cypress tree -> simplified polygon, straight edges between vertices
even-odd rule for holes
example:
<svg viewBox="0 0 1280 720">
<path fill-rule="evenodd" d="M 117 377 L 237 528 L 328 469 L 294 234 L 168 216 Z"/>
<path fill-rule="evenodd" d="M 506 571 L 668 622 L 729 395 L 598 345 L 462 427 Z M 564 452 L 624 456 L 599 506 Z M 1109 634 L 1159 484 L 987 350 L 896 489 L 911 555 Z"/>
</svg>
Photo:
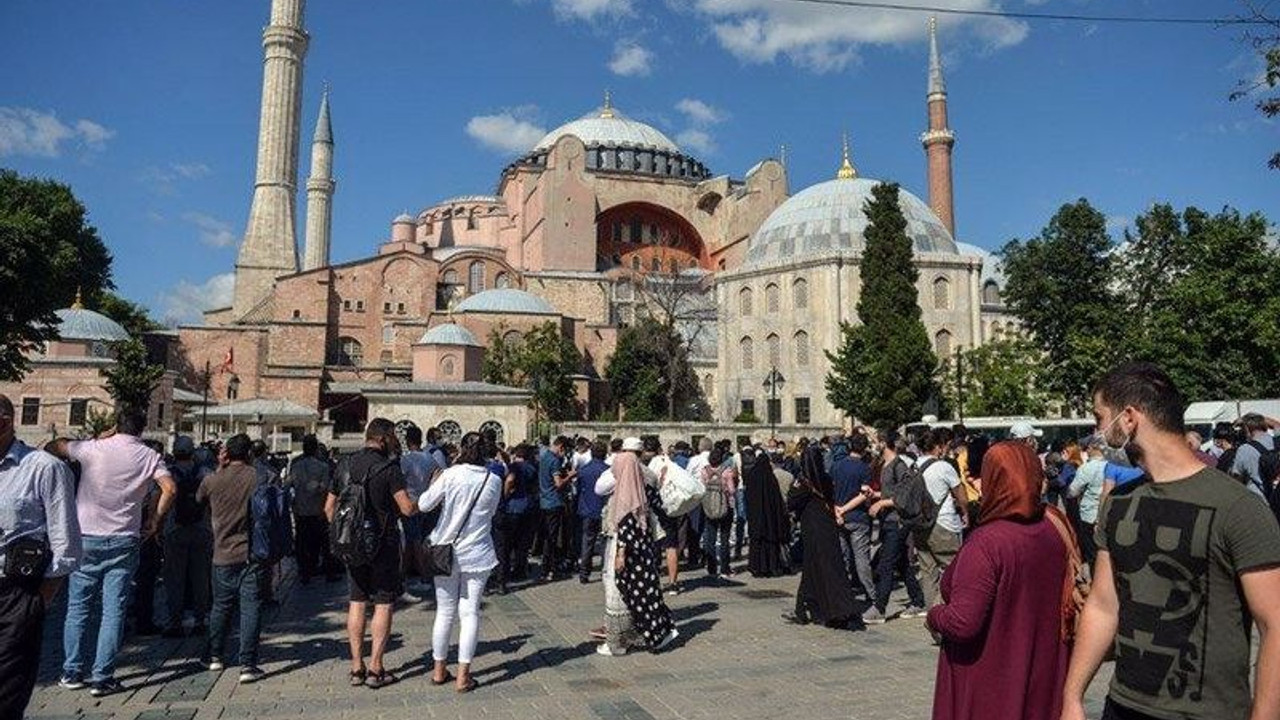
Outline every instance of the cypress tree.
<svg viewBox="0 0 1280 720">
<path fill-rule="evenodd" d="M 861 291 L 856 310 L 860 324 L 842 326 L 842 343 L 835 353 L 826 353 L 833 366 L 825 381 L 829 400 L 846 413 L 876 427 L 895 427 L 920 418 L 925 403 L 939 394 L 935 378 L 938 363 L 922 320 L 917 289 L 918 271 L 913 263 L 913 245 L 899 204 L 897 183 L 880 183 L 873 188 L 873 197 L 863 206 L 869 225 L 865 233 L 865 248 L 861 265 Z"/>
</svg>

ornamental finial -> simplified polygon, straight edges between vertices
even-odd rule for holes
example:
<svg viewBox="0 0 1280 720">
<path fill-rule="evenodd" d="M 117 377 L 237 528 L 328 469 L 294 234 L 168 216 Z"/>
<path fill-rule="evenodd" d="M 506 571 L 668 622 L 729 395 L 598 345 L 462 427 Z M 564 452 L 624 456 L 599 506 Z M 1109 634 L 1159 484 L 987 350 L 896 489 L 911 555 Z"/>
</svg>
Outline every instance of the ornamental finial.
<svg viewBox="0 0 1280 720">
<path fill-rule="evenodd" d="M 614 118 L 615 116 L 611 96 L 611 92 L 607 89 L 605 90 L 604 103 L 600 115 L 601 118 Z"/>
<path fill-rule="evenodd" d="M 82 300 L 82 295 L 81 288 L 79 285 L 76 292 L 75 299 L 72 305 L 72 309 L 80 310 L 85 309 Z"/>
<path fill-rule="evenodd" d="M 846 131 L 842 136 L 842 162 L 837 174 L 837 179 L 853 179 L 857 177 L 857 172 L 850 160 L 848 136 Z"/>
</svg>

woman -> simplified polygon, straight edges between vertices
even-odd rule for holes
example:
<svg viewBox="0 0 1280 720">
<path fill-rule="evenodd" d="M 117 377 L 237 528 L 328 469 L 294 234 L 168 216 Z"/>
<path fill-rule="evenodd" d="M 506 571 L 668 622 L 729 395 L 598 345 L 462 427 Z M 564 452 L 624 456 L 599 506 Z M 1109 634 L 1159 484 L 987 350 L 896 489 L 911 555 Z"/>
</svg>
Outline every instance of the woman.
<svg viewBox="0 0 1280 720">
<path fill-rule="evenodd" d="M 420 498 L 419 509 L 424 513 L 443 505 L 440 517 L 430 537 L 432 545 L 452 544 L 454 549 L 453 574 L 434 578 L 437 609 L 433 630 L 434 684 L 443 685 L 451 679 L 447 667 L 449 643 L 455 618 L 460 621 L 456 690 L 460 693 L 470 692 L 479 685 L 471 675 L 470 668 L 477 645 L 481 600 L 488 575 L 498 563 L 491 532 L 492 521 L 502 494 L 502 480 L 488 469 L 488 464 L 497 452 L 494 444 L 476 432 L 464 436 L 456 464 L 443 471 Z"/>
<path fill-rule="evenodd" d="M 933 710 L 933 720 L 1056 720 L 1060 717 L 1075 611 L 1072 593 L 1079 552 L 1068 522 L 1058 508 L 1045 505 L 1041 497 L 1042 465 L 1032 449 L 1021 442 L 1007 441 L 993 445 L 983 457 L 980 525 L 968 538 L 940 582 L 944 603 L 928 611 L 927 626 L 942 639 Z"/>
<path fill-rule="evenodd" d="M 803 545 L 803 558 L 800 584 L 797 593 L 794 614 L 782 616 L 789 622 L 796 624 L 820 623 L 830 627 L 846 627 L 855 615 L 853 595 L 845 570 L 832 501 L 833 491 L 832 481 L 824 469 L 821 448 L 810 445 L 800 458 L 800 474 L 788 497 L 788 508 L 798 517 Z"/>
<path fill-rule="evenodd" d="M 755 577 L 771 577 L 785 575 L 783 552 L 790 540 L 790 524 L 777 478 L 769 460 L 763 453 L 750 454 L 744 449 L 742 456 L 749 538 L 748 570 Z"/>
<path fill-rule="evenodd" d="M 607 532 L 613 539 L 613 557 L 605 560 L 612 560 L 613 580 L 630 616 L 634 630 L 639 633 L 650 650 L 655 652 L 664 648 L 679 636 L 669 610 L 665 603 L 659 583 L 658 558 L 653 539 L 651 521 L 651 503 L 657 503 L 657 491 L 646 484 L 639 459 L 633 452 L 624 452 L 615 456 L 612 471 L 615 487 L 607 509 Z"/>
</svg>

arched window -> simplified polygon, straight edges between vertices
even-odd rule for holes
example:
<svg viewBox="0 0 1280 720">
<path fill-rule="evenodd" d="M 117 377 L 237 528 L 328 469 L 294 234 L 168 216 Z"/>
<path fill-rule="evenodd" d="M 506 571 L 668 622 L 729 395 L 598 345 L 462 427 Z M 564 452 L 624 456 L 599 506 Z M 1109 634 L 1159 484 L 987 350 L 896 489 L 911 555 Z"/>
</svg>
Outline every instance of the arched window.
<svg viewBox="0 0 1280 720">
<path fill-rule="evenodd" d="M 948 310 L 951 306 L 951 295 L 950 282 L 945 276 L 939 276 L 933 282 L 933 306 L 935 310 Z"/>
<path fill-rule="evenodd" d="M 989 280 L 983 285 L 982 300 L 983 304 L 992 305 L 998 305 L 1001 303 L 999 286 L 994 280 Z"/>
<path fill-rule="evenodd" d="M 631 259 L 631 266 L 633 271 L 637 271 L 641 270 L 642 266 L 642 262 L 640 257 L 633 255 Z"/>
<path fill-rule="evenodd" d="M 774 334 L 767 335 L 767 345 L 769 362 L 771 367 L 775 368 L 781 365 L 781 354 L 780 339 L 778 335 Z"/>
<path fill-rule="evenodd" d="M 519 344 L 523 338 L 519 330 L 508 330 L 503 336 L 503 342 L 509 345 L 514 344 Z"/>
<path fill-rule="evenodd" d="M 615 299 L 621 301 L 631 301 L 634 297 L 634 289 L 631 283 L 626 281 L 620 281 L 615 286 Z"/>
<path fill-rule="evenodd" d="M 476 261 L 470 264 L 469 269 L 468 290 L 469 294 L 475 294 L 481 292 L 485 289 L 485 273 L 484 262 Z"/>
<path fill-rule="evenodd" d="M 752 313 L 752 290 L 748 287 L 744 287 L 739 291 L 740 314 L 743 316 L 750 316 Z"/>
<path fill-rule="evenodd" d="M 481 424 L 478 431 L 483 435 L 492 432 L 494 441 L 500 443 L 504 442 L 504 428 L 498 421 L 490 420 Z"/>
<path fill-rule="evenodd" d="M 384 344 L 391 344 L 394 340 L 394 326 L 389 323 L 383 326 L 382 333 L 382 340 Z"/>
<path fill-rule="evenodd" d="M 456 271 L 452 269 L 445 271 L 442 280 L 442 282 L 447 285 L 458 285 L 458 275 Z"/>
<path fill-rule="evenodd" d="M 945 360 L 951 356 L 952 352 L 952 334 L 948 331 L 944 329 L 937 332 L 934 339 L 935 347 L 935 352 L 940 360 Z"/>
<path fill-rule="evenodd" d="M 740 339 L 740 347 L 741 365 L 743 370 L 750 370 L 754 369 L 753 344 L 752 338 L 748 336 Z"/>
<path fill-rule="evenodd" d="M 453 378 L 456 368 L 456 364 L 454 356 L 450 355 L 446 355 L 441 360 L 441 376 L 444 378 Z"/>
<path fill-rule="evenodd" d="M 793 304 L 796 309 L 806 309 L 808 304 L 808 292 L 807 281 L 802 278 L 795 280 L 793 284 Z"/>
<path fill-rule="evenodd" d="M 443 442 L 457 444 L 461 439 L 463 434 L 461 426 L 455 421 L 449 420 L 444 420 L 436 426 L 440 433 Z"/>
<path fill-rule="evenodd" d="M 798 332 L 793 336 L 795 359 L 796 366 L 808 366 L 810 361 L 809 335 L 803 330 Z"/>
<path fill-rule="evenodd" d="M 668 263 L 670 271 L 673 275 L 679 273 L 679 264 L 678 260 L 673 258 Z"/>
<path fill-rule="evenodd" d="M 651 258 L 651 271 L 656 273 L 661 271 L 661 261 L 658 257 Z"/>
<path fill-rule="evenodd" d="M 704 375 L 703 382 L 703 391 L 706 398 L 712 398 L 714 386 L 714 380 L 712 375 L 708 373 Z"/>
<path fill-rule="evenodd" d="M 506 289 L 510 287 L 510 276 L 505 272 L 499 272 L 495 279 L 495 287 L 501 289 Z"/>
<path fill-rule="evenodd" d="M 361 343 L 354 338 L 345 336 L 339 338 L 339 351 L 336 364 L 343 366 L 353 366 L 357 367 L 362 365 L 363 356 Z"/>
<path fill-rule="evenodd" d="M 766 299 L 766 313 L 775 313 L 779 311 L 779 287 L 775 284 L 771 283 L 765 287 Z"/>
</svg>

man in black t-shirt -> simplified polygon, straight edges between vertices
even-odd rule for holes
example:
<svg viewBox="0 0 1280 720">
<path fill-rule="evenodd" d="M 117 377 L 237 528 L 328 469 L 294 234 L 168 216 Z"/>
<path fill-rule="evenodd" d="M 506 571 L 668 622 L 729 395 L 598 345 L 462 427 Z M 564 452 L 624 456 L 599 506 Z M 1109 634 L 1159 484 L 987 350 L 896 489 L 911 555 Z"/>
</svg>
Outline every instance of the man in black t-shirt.
<svg viewBox="0 0 1280 720">
<path fill-rule="evenodd" d="M 394 424 L 383 418 L 375 418 L 367 425 L 365 446 L 358 452 L 344 460 L 345 468 L 339 470 L 325 507 L 327 517 L 332 521 L 345 484 L 352 478 L 364 478 L 370 511 L 381 534 L 379 549 L 370 563 L 357 567 L 349 567 L 349 611 L 347 627 L 352 660 L 351 685 L 367 684 L 374 689 L 395 682 L 397 678 L 385 670 L 383 659 L 391 631 L 394 602 L 403 590 L 400 553 L 400 535 L 397 521 L 400 516 L 411 517 L 418 511 L 408 495 L 399 462 L 394 457 L 398 447 Z M 364 644 L 366 608 L 369 603 L 374 604 L 370 659 L 367 668 L 364 662 Z"/>
</svg>

